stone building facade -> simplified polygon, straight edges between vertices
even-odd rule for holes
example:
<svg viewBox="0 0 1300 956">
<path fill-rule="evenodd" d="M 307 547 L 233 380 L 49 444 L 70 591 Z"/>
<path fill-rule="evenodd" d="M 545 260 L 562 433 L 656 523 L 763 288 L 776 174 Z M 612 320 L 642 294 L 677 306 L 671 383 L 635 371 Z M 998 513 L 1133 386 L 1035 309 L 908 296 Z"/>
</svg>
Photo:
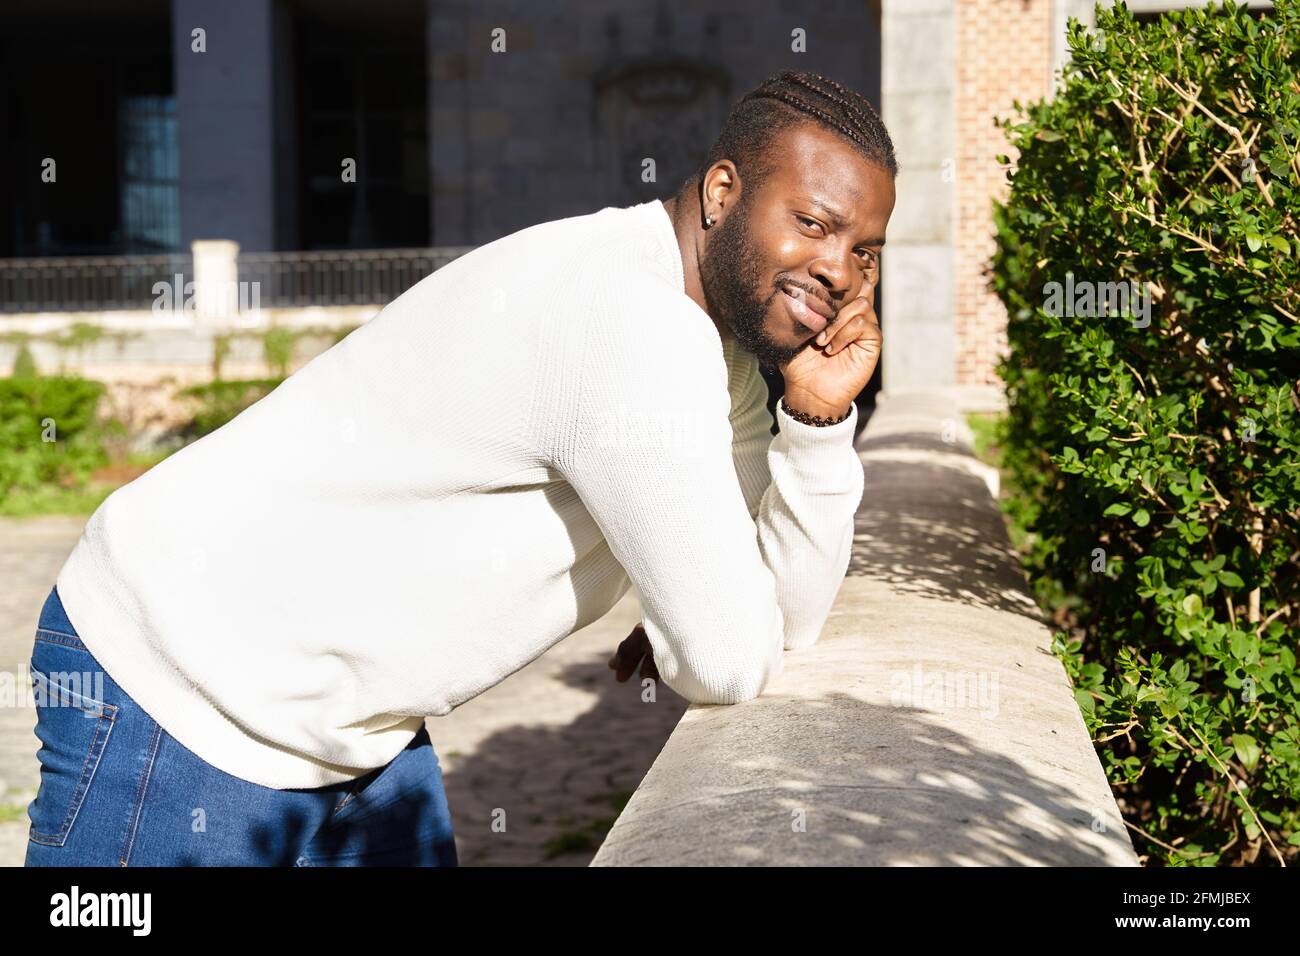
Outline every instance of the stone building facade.
<svg viewBox="0 0 1300 956">
<path fill-rule="evenodd" d="M 994 157 L 1011 151 L 993 120 L 1052 92 L 1065 62 L 1067 18 L 1093 24 L 1093 0 L 551 0 L 390 0 L 378 5 L 330 0 L 107 0 L 45 0 L 0 8 L 0 79 L 9 87 L 43 71 L 54 76 L 101 69 L 88 55 L 117 56 L 115 88 L 92 103 L 75 93 L 76 83 L 39 85 L 0 101 L 0 135 L 22 146 L 0 157 L 0 258 L 188 250 L 194 240 L 232 240 L 245 252 L 477 245 L 538 222 L 669 196 L 700 163 L 734 100 L 771 73 L 785 68 L 818 71 L 858 90 L 876 104 L 894 141 L 900 169 L 877 301 L 887 343 L 871 392 L 949 389 L 966 408 L 997 408 L 1003 400 L 995 368 L 1005 348 L 1005 314 L 987 287 L 985 268 L 993 246 L 991 202 L 1005 194 L 1006 176 Z M 40 157 L 57 150 L 68 171 L 57 190 L 35 179 Z M 1129 9 L 1148 19 L 1203 0 L 1128 0 Z M 158 160 L 115 198 L 105 170 L 139 168 L 142 156 Z M 99 119 L 104 132 L 74 146 L 55 138 Z M 142 135 L 112 156 L 109 131 L 138 129 Z M 132 196 L 142 214 L 140 229 L 114 220 Z M 75 192 L 92 170 L 98 177 L 86 197 Z M 340 162 L 354 164 L 355 179 L 339 178 Z"/>
<path fill-rule="evenodd" d="M 479 243 L 536 221 L 670 195 L 700 159 L 735 97 L 775 70 L 787 68 L 819 71 L 857 89 L 876 104 L 893 138 L 900 165 L 895 211 L 882 264 L 879 309 L 887 343 L 881 373 L 886 392 L 945 387 L 968 409 L 997 409 L 1003 402 L 996 366 L 1006 347 L 1006 312 L 987 286 L 985 271 L 993 246 L 992 201 L 1006 196 L 1006 171 L 994 157 L 1011 151 L 994 119 L 1014 115 L 1014 105 L 1051 96 L 1067 59 L 1066 24 L 1071 16 L 1091 27 L 1095 21 L 1092 0 L 828 0 L 817 4 L 720 0 L 704 4 L 593 2 L 555 5 L 542 17 L 532 5 L 461 0 L 438 0 L 429 7 L 432 220 L 435 244 Z M 1143 18 L 1194 4 L 1185 0 L 1129 0 L 1129 9 Z M 657 178 L 649 183 L 639 178 L 644 158 L 655 158 Z M 505 46 L 492 49 L 494 29 Z"/>
</svg>

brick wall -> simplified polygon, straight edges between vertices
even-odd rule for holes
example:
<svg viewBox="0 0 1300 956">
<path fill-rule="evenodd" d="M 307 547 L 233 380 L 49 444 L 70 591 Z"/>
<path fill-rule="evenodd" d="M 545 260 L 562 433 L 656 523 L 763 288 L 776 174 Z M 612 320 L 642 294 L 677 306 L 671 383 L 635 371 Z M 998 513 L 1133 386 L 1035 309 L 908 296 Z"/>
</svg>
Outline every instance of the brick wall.
<svg viewBox="0 0 1300 956">
<path fill-rule="evenodd" d="M 1051 80 L 1052 0 L 962 0 L 956 4 L 956 179 L 957 193 L 955 305 L 956 381 L 958 385 L 1000 385 L 994 368 L 1005 349 L 1006 314 L 982 273 L 994 248 L 991 201 L 1006 196 L 1005 175 L 993 157 L 1003 153 L 1015 157 L 1001 130 L 993 125 L 993 118 L 1013 115 L 1013 100 L 1025 103 L 1047 96 Z"/>
</svg>

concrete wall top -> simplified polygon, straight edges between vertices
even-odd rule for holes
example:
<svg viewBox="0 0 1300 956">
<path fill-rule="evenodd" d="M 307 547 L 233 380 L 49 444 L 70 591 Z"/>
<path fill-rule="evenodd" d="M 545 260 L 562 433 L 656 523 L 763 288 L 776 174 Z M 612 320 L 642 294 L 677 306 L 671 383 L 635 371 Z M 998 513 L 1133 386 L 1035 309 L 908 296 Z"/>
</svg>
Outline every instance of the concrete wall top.
<svg viewBox="0 0 1300 956">
<path fill-rule="evenodd" d="M 857 443 L 867 475 L 851 566 L 821 638 L 812 648 L 787 654 L 786 672 L 758 698 L 737 706 L 691 705 L 592 862 L 597 865 L 1139 865 L 1061 662 L 1050 652 L 1051 637 L 1029 596 L 982 466 L 971 457 L 969 432 L 951 398 L 938 393 L 885 396 Z"/>
</svg>

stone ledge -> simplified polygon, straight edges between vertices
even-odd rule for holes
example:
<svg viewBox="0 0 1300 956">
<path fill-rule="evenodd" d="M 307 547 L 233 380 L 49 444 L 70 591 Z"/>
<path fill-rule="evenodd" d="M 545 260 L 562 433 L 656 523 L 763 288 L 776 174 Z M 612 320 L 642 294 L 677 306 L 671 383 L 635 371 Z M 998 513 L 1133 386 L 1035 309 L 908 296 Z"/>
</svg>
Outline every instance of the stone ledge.
<svg viewBox="0 0 1300 956">
<path fill-rule="evenodd" d="M 757 699 L 735 706 L 691 705 L 611 831 L 591 865 L 1139 865 L 1060 661 L 1050 652 L 1051 634 L 1040 620 L 984 477 L 969 464 L 969 436 L 950 424 L 962 419 L 951 396 L 917 394 L 883 399 L 858 441 L 867 477 L 851 565 L 819 642 L 811 648 L 787 654 L 786 672 Z"/>
</svg>

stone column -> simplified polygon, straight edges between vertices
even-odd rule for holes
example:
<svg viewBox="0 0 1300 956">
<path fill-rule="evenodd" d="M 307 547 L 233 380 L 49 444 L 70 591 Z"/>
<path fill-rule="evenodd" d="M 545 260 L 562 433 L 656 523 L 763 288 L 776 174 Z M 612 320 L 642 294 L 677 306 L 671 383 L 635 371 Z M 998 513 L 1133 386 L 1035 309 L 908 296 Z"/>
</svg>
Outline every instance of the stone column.
<svg viewBox="0 0 1300 956">
<path fill-rule="evenodd" d="M 881 319 L 884 336 L 882 391 L 885 395 L 953 386 L 955 379 L 954 277 L 955 127 L 954 0 L 882 0 L 882 117 L 893 141 L 900 168 L 896 183 L 897 199 L 882 260 L 883 309 Z"/>
<path fill-rule="evenodd" d="M 195 240 L 191 246 L 192 250 L 195 290 L 195 312 L 197 323 L 202 326 L 216 326 L 232 324 L 238 315 L 238 271 L 237 262 L 239 243 L 227 240 Z"/>
<path fill-rule="evenodd" d="M 1090 29 L 1095 28 L 1095 16 L 1093 0 L 1052 0 L 1052 52 L 1051 59 L 1052 81 L 1049 85 L 1050 94 L 1054 95 L 1057 80 L 1070 59 L 1067 41 L 1067 25 L 1069 18 L 1073 17 Z"/>
<path fill-rule="evenodd" d="M 275 0 L 228 0 L 217 5 L 203 0 L 172 0 L 173 61 L 180 161 L 180 206 L 182 243 L 213 235 L 229 237 L 251 252 L 275 249 L 275 102 Z"/>
</svg>

